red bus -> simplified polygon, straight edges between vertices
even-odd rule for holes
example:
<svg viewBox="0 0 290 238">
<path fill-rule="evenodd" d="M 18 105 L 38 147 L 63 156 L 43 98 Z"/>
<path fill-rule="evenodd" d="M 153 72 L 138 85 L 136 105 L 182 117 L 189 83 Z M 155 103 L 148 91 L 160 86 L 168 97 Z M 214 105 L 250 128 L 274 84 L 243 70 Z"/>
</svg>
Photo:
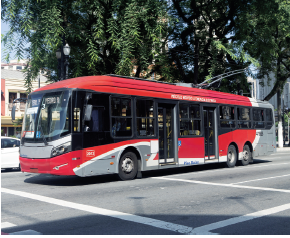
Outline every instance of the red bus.
<svg viewBox="0 0 290 238">
<path fill-rule="evenodd" d="M 253 156 L 266 155 L 276 152 L 274 113 L 272 105 L 267 102 L 254 100 L 248 97 L 154 81 L 113 75 L 74 78 L 54 83 L 36 90 L 28 96 L 23 124 L 20 151 L 20 163 L 22 172 L 55 174 L 59 175 L 76 175 L 82 177 L 117 173 L 122 181 L 141 177 L 141 171 L 162 169 L 220 162 L 225 162 L 228 167 L 233 167 L 238 163 L 246 165 L 253 161 Z"/>
</svg>

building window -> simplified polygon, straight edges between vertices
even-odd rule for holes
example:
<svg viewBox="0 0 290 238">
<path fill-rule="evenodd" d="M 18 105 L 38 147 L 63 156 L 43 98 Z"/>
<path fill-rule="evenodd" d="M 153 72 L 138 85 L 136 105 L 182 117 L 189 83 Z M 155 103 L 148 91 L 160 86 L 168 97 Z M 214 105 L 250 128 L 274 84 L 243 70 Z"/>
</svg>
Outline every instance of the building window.
<svg viewBox="0 0 290 238">
<path fill-rule="evenodd" d="M 20 102 L 20 110 L 25 110 L 26 102 Z M 26 98 L 27 100 L 27 94 L 25 93 L 20 93 L 20 98 L 25 99 Z"/>
<path fill-rule="evenodd" d="M 22 66 L 16 66 L 16 70 L 22 70 Z"/>
<path fill-rule="evenodd" d="M 235 108 L 230 106 L 220 106 L 220 126 L 224 128 L 235 128 Z"/>
<path fill-rule="evenodd" d="M 186 104 L 180 103 L 179 107 L 180 127 L 180 136 L 196 136 L 200 135 L 201 129 L 201 125 L 200 106 L 198 105 L 190 104 Z"/>
<path fill-rule="evenodd" d="M 14 101 L 17 97 L 17 93 L 13 92 L 9 92 L 9 103 L 13 103 L 13 99 Z"/>
<path fill-rule="evenodd" d="M 8 109 L 11 110 L 12 110 L 13 105 L 13 101 L 17 98 L 17 93 L 13 92 L 9 92 L 9 100 Z"/>
</svg>

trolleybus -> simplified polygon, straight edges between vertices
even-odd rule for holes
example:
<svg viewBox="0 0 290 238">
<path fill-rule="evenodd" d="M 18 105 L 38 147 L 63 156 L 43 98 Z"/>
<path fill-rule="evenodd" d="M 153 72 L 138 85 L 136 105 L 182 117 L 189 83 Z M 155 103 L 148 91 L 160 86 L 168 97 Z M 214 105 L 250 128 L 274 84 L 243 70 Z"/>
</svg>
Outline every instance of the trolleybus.
<svg viewBox="0 0 290 238">
<path fill-rule="evenodd" d="M 109 174 L 118 174 L 121 180 L 128 180 L 140 177 L 142 171 L 154 170 L 196 165 L 223 162 L 229 167 L 233 167 L 238 163 L 246 165 L 253 161 L 253 156 L 267 155 L 276 152 L 274 114 L 272 105 L 264 101 L 259 101 L 243 96 L 148 80 L 111 75 L 81 77 L 57 82 L 43 87 L 32 92 L 28 97 L 23 123 L 20 150 L 20 163 L 22 172 L 54 174 L 52 175 L 76 175 L 82 177 Z"/>
</svg>

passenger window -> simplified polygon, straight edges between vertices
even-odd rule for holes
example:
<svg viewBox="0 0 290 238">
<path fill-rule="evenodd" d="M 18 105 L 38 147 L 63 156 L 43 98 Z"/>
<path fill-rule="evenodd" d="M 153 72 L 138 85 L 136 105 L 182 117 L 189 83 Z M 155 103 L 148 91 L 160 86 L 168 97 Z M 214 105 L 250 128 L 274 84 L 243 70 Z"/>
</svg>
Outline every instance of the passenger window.
<svg viewBox="0 0 290 238">
<path fill-rule="evenodd" d="M 251 121 L 250 108 L 242 108 L 238 107 L 237 109 L 238 117 L 238 128 L 251 128 Z"/>
<path fill-rule="evenodd" d="M 111 97 L 111 112 L 112 136 L 115 137 L 128 137 L 132 136 L 132 124 L 131 103 L 131 99 L 127 98 L 123 98 Z"/>
<path fill-rule="evenodd" d="M 220 106 L 220 126 L 224 128 L 235 128 L 235 108 L 230 106 Z"/>
<path fill-rule="evenodd" d="M 179 107 L 180 127 L 180 136 L 197 136 L 201 134 L 201 124 L 200 107 L 199 105 L 191 104 L 186 104 L 180 103 Z"/>
<path fill-rule="evenodd" d="M 111 108 L 112 116 L 131 116 L 131 99 L 116 98 L 112 98 L 111 104 Z"/>
<path fill-rule="evenodd" d="M 265 109 L 266 113 L 266 129 L 271 129 L 271 128 L 273 125 L 273 114 L 271 109 Z"/>
<path fill-rule="evenodd" d="M 265 127 L 264 116 L 264 109 L 253 109 L 253 128 L 258 128 L 256 129 L 263 128 Z"/>
<path fill-rule="evenodd" d="M 81 111 L 81 109 L 79 108 L 74 108 L 74 132 L 80 132 L 81 125 L 79 124 L 81 124 L 80 121 L 81 115 L 80 117 Z"/>
<path fill-rule="evenodd" d="M 154 122 L 154 104 L 153 100 L 141 100 L 137 99 L 136 104 L 136 108 L 137 132 L 137 136 L 143 137 L 148 136 L 153 136 L 155 135 Z"/>
</svg>

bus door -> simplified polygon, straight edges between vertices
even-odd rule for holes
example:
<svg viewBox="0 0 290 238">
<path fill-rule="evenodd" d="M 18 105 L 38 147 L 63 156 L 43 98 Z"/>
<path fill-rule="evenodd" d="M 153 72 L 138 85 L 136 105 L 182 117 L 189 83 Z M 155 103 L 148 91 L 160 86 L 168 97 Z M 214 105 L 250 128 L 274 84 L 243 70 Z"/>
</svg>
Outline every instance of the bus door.
<svg viewBox="0 0 290 238">
<path fill-rule="evenodd" d="M 176 105 L 172 104 L 158 103 L 158 121 L 159 143 L 159 164 L 164 165 L 172 164 L 176 164 L 177 157 L 176 153 L 177 151 L 176 146 L 177 148 L 177 135 L 175 126 L 176 122 L 175 115 L 176 115 L 175 110 Z"/>
<path fill-rule="evenodd" d="M 217 136 L 217 125 L 216 108 L 208 107 L 204 107 L 203 110 L 204 130 L 205 158 L 205 162 L 211 160 L 213 160 L 218 159 L 216 151 L 217 151 L 218 147 L 217 141 L 218 143 Z"/>
</svg>

